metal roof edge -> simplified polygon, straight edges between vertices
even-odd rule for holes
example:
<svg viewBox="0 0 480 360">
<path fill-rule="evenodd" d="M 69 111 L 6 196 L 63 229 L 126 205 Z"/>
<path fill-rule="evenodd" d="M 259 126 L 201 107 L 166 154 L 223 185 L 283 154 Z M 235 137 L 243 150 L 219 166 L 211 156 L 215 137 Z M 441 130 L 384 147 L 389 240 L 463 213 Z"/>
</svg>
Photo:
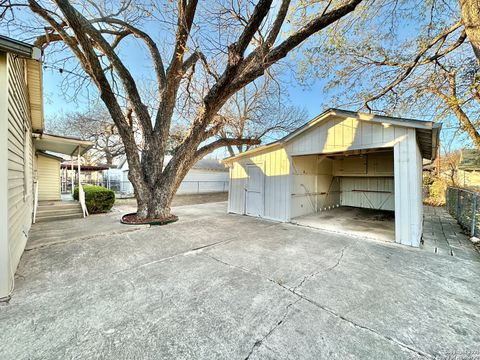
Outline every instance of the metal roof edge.
<svg viewBox="0 0 480 360">
<path fill-rule="evenodd" d="M 41 56 L 41 50 L 38 48 L 32 45 L 6 36 L 0 35 L 0 51 L 12 53 L 24 57 L 37 60 L 40 60 Z"/>
</svg>

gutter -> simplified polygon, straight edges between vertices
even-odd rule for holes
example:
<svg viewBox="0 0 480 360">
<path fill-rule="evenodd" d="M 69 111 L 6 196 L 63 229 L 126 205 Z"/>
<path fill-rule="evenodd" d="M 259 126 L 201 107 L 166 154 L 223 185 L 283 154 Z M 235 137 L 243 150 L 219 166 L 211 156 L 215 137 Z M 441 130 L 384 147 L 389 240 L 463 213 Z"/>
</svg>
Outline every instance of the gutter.
<svg viewBox="0 0 480 360">
<path fill-rule="evenodd" d="M 17 55 L 21 57 L 35 60 L 40 61 L 42 53 L 41 54 L 41 49 L 29 44 L 7 37 L 0 35 L 0 51 L 11 53 Z"/>
</svg>

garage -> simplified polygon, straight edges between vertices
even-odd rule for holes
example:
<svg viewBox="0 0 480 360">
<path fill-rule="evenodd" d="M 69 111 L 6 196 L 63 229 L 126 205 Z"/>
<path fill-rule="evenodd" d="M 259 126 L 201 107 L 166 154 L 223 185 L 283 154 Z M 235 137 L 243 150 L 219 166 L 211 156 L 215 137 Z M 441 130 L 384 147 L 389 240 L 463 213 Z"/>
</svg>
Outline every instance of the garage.
<svg viewBox="0 0 480 360">
<path fill-rule="evenodd" d="M 437 154 L 440 123 L 360 113 L 337 109 L 329 109 L 292 133 L 277 141 L 223 160 L 230 170 L 228 212 L 242 214 L 348 234 L 354 236 L 394 242 L 412 246 L 419 246 L 423 228 L 422 181 L 422 158 L 433 160 Z"/>
</svg>

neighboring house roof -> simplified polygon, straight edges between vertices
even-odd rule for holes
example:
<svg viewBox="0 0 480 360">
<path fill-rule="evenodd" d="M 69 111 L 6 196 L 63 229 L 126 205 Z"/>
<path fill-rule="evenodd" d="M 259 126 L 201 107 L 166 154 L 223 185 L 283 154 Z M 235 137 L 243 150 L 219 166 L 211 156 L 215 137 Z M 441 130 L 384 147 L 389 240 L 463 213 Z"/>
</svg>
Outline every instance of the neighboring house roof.
<svg viewBox="0 0 480 360">
<path fill-rule="evenodd" d="M 81 164 L 80 166 L 80 170 L 83 171 L 99 171 L 108 170 L 110 167 L 107 165 L 87 165 Z M 61 164 L 61 168 L 71 169 L 72 165 L 72 163 L 70 162 L 64 162 Z M 78 170 L 78 164 L 74 163 L 73 161 L 73 165 L 74 170 Z"/>
<path fill-rule="evenodd" d="M 462 149 L 461 152 L 461 159 L 459 164 L 458 167 L 459 170 L 472 171 L 480 171 L 480 151 L 475 149 Z"/>
<path fill-rule="evenodd" d="M 227 172 L 228 168 L 219 160 L 205 158 L 200 160 L 192 166 L 192 169 L 200 170 L 219 171 Z M 119 164 L 118 168 L 121 169 L 123 168 L 123 171 L 129 171 L 127 159 L 125 159 Z M 173 158 L 170 154 L 165 156 L 164 166 Z"/>
<path fill-rule="evenodd" d="M 43 103 L 43 82 L 41 58 L 41 50 L 29 44 L 0 35 L 0 52 L 10 53 L 27 59 L 26 64 L 26 74 L 27 78 L 32 128 L 34 132 L 43 132 L 44 128 Z"/>
<path fill-rule="evenodd" d="M 422 153 L 425 158 L 434 159 L 436 155 L 436 151 L 438 144 L 439 129 L 441 128 L 441 124 L 428 121 L 413 119 L 393 117 L 357 112 L 333 108 L 330 108 L 325 111 L 308 122 L 279 140 L 273 142 L 224 159 L 225 163 L 259 151 L 262 151 L 271 147 L 275 147 L 286 143 L 332 116 L 337 116 L 345 118 L 349 118 L 354 117 L 360 120 L 366 121 L 370 121 L 378 123 L 386 123 L 398 126 L 409 127 L 417 129 L 417 136 Z"/>
</svg>

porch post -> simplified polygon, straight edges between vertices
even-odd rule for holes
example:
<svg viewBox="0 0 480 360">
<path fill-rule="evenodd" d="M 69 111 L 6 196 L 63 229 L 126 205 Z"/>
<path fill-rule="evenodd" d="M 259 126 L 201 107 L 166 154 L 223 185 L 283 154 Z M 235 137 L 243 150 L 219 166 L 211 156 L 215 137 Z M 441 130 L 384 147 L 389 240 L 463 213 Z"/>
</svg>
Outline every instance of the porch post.
<svg viewBox="0 0 480 360">
<path fill-rule="evenodd" d="M 73 196 L 74 190 L 74 158 L 72 153 L 71 158 L 71 192 Z"/>
<path fill-rule="evenodd" d="M 81 167 L 81 163 L 80 158 L 81 148 L 79 145 L 78 150 L 78 154 L 77 158 L 78 164 L 78 185 L 80 188 L 80 183 Z"/>
</svg>

